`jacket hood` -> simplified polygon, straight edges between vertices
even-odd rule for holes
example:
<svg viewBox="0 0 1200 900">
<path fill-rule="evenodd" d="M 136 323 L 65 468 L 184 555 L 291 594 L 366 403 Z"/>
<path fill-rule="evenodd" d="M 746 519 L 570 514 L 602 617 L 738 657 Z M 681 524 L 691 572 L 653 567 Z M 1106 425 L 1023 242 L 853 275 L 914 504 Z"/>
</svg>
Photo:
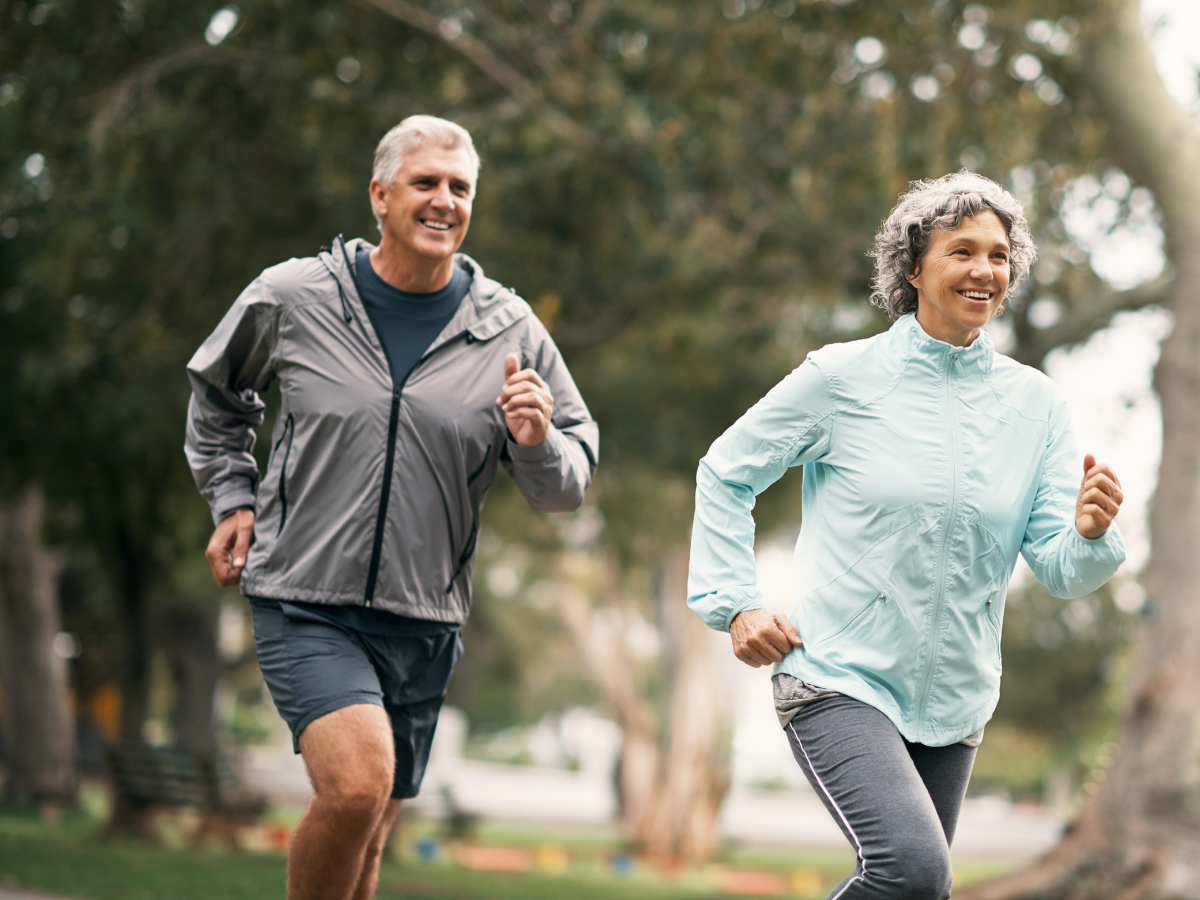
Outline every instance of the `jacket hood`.
<svg viewBox="0 0 1200 900">
<path fill-rule="evenodd" d="M 532 313 L 530 306 L 510 289 L 487 277 L 479 264 L 466 254 L 455 253 L 454 264 L 471 275 L 472 281 L 466 299 L 470 304 L 462 329 L 468 332 L 477 340 L 488 340 Z M 347 315 L 366 315 L 358 291 L 353 268 L 358 253 L 362 250 L 374 250 L 376 246 L 361 238 L 345 240 L 340 234 L 328 248 L 322 248 L 318 257 L 337 281 Z"/>
</svg>

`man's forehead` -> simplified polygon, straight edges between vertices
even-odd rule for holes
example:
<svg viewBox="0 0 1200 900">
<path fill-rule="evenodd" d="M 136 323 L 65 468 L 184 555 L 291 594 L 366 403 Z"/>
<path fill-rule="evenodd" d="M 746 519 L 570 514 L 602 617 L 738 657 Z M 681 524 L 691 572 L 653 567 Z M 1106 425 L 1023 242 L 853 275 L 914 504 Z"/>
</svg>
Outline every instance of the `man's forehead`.
<svg viewBox="0 0 1200 900">
<path fill-rule="evenodd" d="M 460 179 L 469 183 L 474 183 L 474 168 L 464 148 L 457 148 L 449 150 L 438 147 L 420 147 L 408 154 L 401 163 L 400 172 L 408 177 L 421 176 L 446 176 Z"/>
</svg>

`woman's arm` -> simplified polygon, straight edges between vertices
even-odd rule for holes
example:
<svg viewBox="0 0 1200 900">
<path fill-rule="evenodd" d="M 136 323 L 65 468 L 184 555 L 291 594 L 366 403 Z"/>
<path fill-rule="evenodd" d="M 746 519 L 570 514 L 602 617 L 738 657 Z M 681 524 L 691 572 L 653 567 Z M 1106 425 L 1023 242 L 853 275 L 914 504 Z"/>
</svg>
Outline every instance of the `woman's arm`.
<svg viewBox="0 0 1200 900">
<path fill-rule="evenodd" d="M 728 632 L 731 622 L 740 612 L 765 608 L 757 583 L 753 549 L 755 526 L 752 514 L 756 496 L 780 478 L 788 468 L 820 459 L 828 448 L 835 408 L 825 375 L 811 358 L 785 378 L 720 437 L 699 464 L 688 585 L 688 604 L 711 628 Z"/>
<path fill-rule="evenodd" d="M 1125 558 L 1124 540 L 1112 520 L 1123 498 L 1115 474 L 1106 466 L 1096 466 L 1094 458 L 1088 454 L 1082 486 L 1078 480 L 1081 457 L 1071 427 L 1065 402 L 1057 393 L 1050 417 L 1047 450 L 1040 481 L 1020 550 L 1037 578 L 1055 596 L 1066 599 L 1083 596 L 1097 589 L 1111 578 Z"/>
</svg>

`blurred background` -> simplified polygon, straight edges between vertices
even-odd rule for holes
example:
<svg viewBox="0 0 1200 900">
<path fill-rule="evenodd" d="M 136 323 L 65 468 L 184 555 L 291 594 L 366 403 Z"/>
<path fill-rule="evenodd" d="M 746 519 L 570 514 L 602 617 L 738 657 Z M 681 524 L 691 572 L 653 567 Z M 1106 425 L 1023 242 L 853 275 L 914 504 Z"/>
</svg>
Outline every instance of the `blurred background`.
<svg viewBox="0 0 1200 900">
<path fill-rule="evenodd" d="M 683 606 L 695 465 L 712 440 L 814 348 L 877 333 L 888 323 L 867 301 L 873 232 L 909 181 L 966 168 L 1000 181 L 1023 201 L 1041 252 L 1032 277 L 990 330 L 1000 350 L 1047 372 L 1067 394 L 1083 446 L 1114 465 L 1128 491 L 1120 522 L 1132 552 L 1120 575 L 1098 593 L 1069 603 L 1051 598 L 1020 563 L 1007 605 L 1003 696 L 979 753 L 955 853 L 963 883 L 1005 870 L 1051 846 L 1097 790 L 1112 759 L 1134 635 L 1151 613 L 1138 577 L 1152 553 L 1147 515 L 1161 456 L 1161 408 L 1152 383 L 1175 277 L 1162 198 L 1113 143 L 1115 123 L 1087 55 L 1115 5 L 1081 0 L 892 0 L 250 0 L 229 6 L 172 0 L 0 0 L 0 778 L 0 882 L 87 897 L 282 897 L 282 852 L 308 795 L 307 778 L 257 669 L 245 600 L 214 587 L 203 553 L 212 525 L 182 456 L 187 359 L 257 272 L 288 257 L 310 255 L 336 235 L 375 236 L 366 190 L 376 140 L 407 114 L 433 113 L 468 127 L 484 160 L 466 252 L 529 301 L 560 347 L 603 433 L 600 469 L 583 509 L 572 515 L 535 515 L 503 476 L 486 503 L 472 611 L 422 795 L 402 810 L 379 896 L 529 897 L 822 896 L 852 865 L 852 853 L 795 766 L 772 711 L 768 672 L 737 664 L 725 635 L 708 632 Z M 1144 0 L 1145 36 L 1174 105 L 1196 115 L 1200 7 L 1189 0 Z M 798 470 L 763 495 L 756 510 L 760 578 L 773 605 L 785 603 L 800 512 Z M 265 464 L 270 412 L 255 452 Z"/>
</svg>

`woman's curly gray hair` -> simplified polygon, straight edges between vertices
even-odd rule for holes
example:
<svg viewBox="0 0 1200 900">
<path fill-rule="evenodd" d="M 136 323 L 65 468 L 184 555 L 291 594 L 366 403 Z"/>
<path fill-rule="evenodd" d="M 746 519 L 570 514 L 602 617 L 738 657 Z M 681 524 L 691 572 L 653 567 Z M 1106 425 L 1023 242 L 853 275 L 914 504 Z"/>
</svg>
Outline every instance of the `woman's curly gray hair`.
<svg viewBox="0 0 1200 900">
<path fill-rule="evenodd" d="M 936 179 L 913 182 L 909 191 L 902 196 L 877 235 L 871 256 L 875 261 L 871 301 L 886 312 L 892 321 L 903 315 L 917 311 L 918 293 L 905 276 L 916 272 L 928 248 L 933 229 L 952 231 L 958 227 L 964 217 L 972 217 L 987 209 L 997 216 L 1005 229 L 1010 247 L 1009 260 L 1010 278 L 1007 296 L 1014 294 L 1028 273 L 1036 257 L 1037 251 L 1021 205 L 1017 199 L 998 184 L 980 175 L 964 171 Z"/>
</svg>

